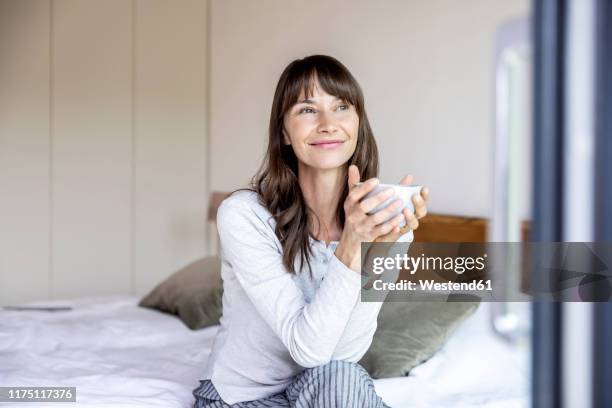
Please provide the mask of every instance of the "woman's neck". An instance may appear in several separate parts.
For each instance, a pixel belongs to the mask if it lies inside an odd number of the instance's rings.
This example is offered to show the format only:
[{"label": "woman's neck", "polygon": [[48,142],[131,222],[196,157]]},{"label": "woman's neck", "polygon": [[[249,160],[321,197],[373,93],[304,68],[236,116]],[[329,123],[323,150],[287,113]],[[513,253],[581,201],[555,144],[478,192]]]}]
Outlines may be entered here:
[{"label": "woman's neck", "polygon": [[[339,240],[342,230],[341,226],[337,225],[336,212],[340,198],[340,195],[346,182],[346,169],[340,169],[320,170],[302,166],[299,170],[299,183],[306,202],[306,203],[316,216],[311,218],[312,235],[317,239],[324,240],[328,245],[330,241]],[[317,224],[316,217],[322,225]]]}]

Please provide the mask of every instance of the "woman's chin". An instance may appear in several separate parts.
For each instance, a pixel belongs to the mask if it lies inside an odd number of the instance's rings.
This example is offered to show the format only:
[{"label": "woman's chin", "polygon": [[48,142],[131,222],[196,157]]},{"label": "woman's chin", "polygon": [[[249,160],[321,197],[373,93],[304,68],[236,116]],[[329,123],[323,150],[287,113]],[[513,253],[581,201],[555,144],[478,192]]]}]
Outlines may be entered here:
[{"label": "woman's chin", "polygon": [[304,157],[304,160],[300,160],[302,164],[311,169],[316,170],[326,171],[338,169],[343,168],[347,164],[350,159],[350,154],[336,154],[338,153],[333,154],[329,154],[311,155],[308,157]]},{"label": "woman's chin", "polygon": [[344,161],[338,160],[334,161],[330,161],[314,163],[311,167],[318,170],[325,171],[335,170],[340,169],[344,166],[345,166],[348,161],[348,160]]}]

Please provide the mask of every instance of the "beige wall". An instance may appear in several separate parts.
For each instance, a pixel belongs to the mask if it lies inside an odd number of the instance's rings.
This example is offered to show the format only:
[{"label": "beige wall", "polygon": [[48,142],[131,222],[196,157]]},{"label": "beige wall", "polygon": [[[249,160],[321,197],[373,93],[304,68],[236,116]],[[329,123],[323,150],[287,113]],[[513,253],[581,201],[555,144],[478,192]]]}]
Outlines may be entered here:
[{"label": "beige wall", "polygon": [[489,216],[490,206],[494,34],[501,21],[527,15],[528,0],[501,1],[479,0],[401,0],[391,1],[349,0],[299,2],[279,0],[180,0],[1,0],[0,15],[0,304],[25,300],[117,293],[144,293],[171,272],[215,249],[215,231],[210,230],[207,240],[205,215],[208,189],[227,190],[243,186],[259,166],[265,148],[267,123],[274,87],[282,69],[292,59],[319,52],[336,56],[352,70],[364,89],[368,112],[380,147],[383,181],[397,181],[405,173],[416,174],[416,181],[432,187],[431,211]]},{"label": "beige wall", "polygon": [[0,304],[37,299],[127,293],[144,293],[171,272],[205,254],[206,170],[207,5],[205,0],[181,0],[180,5],[162,0],[53,0],[1,0],[0,5],[0,269]]},{"label": "beige wall", "polygon": [[364,90],[367,109],[381,152],[381,179],[386,182],[396,182],[406,173],[415,174],[416,182],[431,186],[431,211],[470,215],[490,215],[492,202],[491,179],[494,79],[494,42],[497,27],[507,19],[527,16],[529,0],[398,0],[379,2],[368,0],[308,1],[261,0],[257,1],[213,0],[211,12],[211,152],[211,185],[216,190],[228,190],[244,185],[256,170],[264,153],[268,117],[275,85],[283,68],[293,59],[316,53],[329,54],[339,59],[352,71]]}]

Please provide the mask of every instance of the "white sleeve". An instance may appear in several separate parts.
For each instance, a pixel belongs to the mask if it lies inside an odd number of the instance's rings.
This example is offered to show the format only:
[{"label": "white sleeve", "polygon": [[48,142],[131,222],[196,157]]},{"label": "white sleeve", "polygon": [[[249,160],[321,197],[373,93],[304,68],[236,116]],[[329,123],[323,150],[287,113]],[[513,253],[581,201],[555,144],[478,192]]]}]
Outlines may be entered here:
[{"label": "white sleeve", "polygon": [[[343,360],[353,362],[358,362],[368,350],[372,342],[373,337],[377,327],[377,318],[384,301],[376,302],[363,302],[358,298],[352,313],[344,331],[332,356],[332,360]],[[404,243],[413,241],[413,231],[411,230],[399,237],[397,241],[405,244],[392,245],[387,256],[394,257],[396,253],[405,253],[410,245]],[[385,272],[383,281],[387,282],[396,282],[399,275],[399,270]],[[363,277],[363,286],[369,279],[369,277]],[[382,294],[381,298],[383,301],[387,294]]]},{"label": "white sleeve", "polygon": [[346,266],[334,255],[328,265],[328,270],[315,296],[308,305],[305,301],[303,294],[282,262],[282,254],[276,246],[272,229],[260,220],[248,203],[235,200],[225,200],[220,207],[217,216],[217,224],[224,261],[229,263],[238,281],[261,316],[281,340],[297,364],[304,367],[314,367],[329,362],[347,323],[360,294],[361,276]]}]

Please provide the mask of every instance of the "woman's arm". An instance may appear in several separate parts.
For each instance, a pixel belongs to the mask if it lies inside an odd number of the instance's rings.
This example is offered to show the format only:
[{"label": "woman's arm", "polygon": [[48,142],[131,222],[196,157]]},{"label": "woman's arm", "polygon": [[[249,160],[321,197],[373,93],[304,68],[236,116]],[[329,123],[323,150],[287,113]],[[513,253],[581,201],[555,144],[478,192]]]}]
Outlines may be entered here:
[{"label": "woman's arm", "polygon": [[[358,299],[345,329],[332,356],[332,360],[341,360],[353,362],[358,362],[368,350],[370,346],[377,327],[377,318],[384,301],[387,295],[387,291],[378,291],[376,297],[382,301],[372,302],[366,302]],[[385,256],[394,257],[396,253],[401,254],[406,253],[409,247],[409,243],[413,241],[413,232],[409,231],[400,237],[396,242],[402,244],[394,244],[390,248],[384,244],[371,246],[367,256],[371,258],[381,256]],[[399,275],[400,270],[385,271],[385,273],[377,277],[385,282],[396,282]],[[371,277],[363,277],[362,286],[365,286]],[[369,290],[375,290],[371,288]]]},{"label": "woman's arm", "polygon": [[307,304],[302,293],[283,264],[282,255],[275,244],[275,237],[273,232],[254,212],[247,202],[228,199],[223,202],[218,211],[217,220],[223,259],[230,264],[237,279],[258,312],[283,343],[296,363],[304,367],[313,367],[325,364],[330,361],[359,297],[361,285],[361,275],[345,266],[334,254],[328,265],[328,271],[311,303]]},{"label": "woman's arm", "polygon": [[[377,291],[374,296],[367,296],[371,298],[381,299],[377,302],[363,302],[358,300],[344,332],[333,355],[332,359],[356,362],[360,360],[367,351],[372,341],[377,325],[377,318],[388,291]],[[426,203],[429,196],[429,189],[425,186],[418,195],[412,196],[415,212],[411,213],[406,207],[403,211],[406,221],[407,234],[400,230],[401,235],[398,237],[393,233],[375,239],[381,242],[395,242],[401,244],[394,244],[390,248],[384,244],[371,246],[367,255],[370,259],[380,256],[396,257],[394,255],[404,255],[408,250],[409,246],[408,242],[412,242],[414,238],[413,231],[419,227],[418,219],[423,218],[427,213]],[[400,272],[396,269],[374,277],[385,282],[396,282]],[[373,282],[371,278],[372,272],[363,279],[362,287],[366,290],[374,290],[371,286]],[[399,183],[405,185],[410,185],[414,178],[410,175],[406,175]],[[370,261],[364,264],[369,265]]]}]

